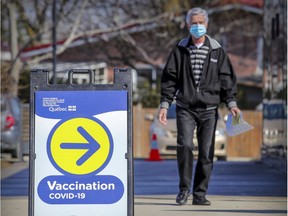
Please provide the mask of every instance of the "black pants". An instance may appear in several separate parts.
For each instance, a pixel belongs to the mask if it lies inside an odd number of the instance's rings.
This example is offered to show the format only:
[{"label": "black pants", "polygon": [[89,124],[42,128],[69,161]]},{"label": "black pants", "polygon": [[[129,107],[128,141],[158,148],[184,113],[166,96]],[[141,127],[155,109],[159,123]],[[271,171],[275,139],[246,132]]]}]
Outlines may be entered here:
[{"label": "black pants", "polygon": [[215,132],[218,118],[218,114],[217,109],[209,110],[189,110],[177,107],[177,129],[178,133],[177,142],[177,158],[180,181],[179,184],[180,191],[186,190],[190,190],[191,186],[193,167],[193,160],[194,158],[192,150],[193,150],[193,140],[194,130],[197,125],[198,155],[198,159],[195,172],[193,188],[193,196],[196,197],[205,196],[207,192],[208,186],[209,181],[213,166],[214,151],[215,141]]}]

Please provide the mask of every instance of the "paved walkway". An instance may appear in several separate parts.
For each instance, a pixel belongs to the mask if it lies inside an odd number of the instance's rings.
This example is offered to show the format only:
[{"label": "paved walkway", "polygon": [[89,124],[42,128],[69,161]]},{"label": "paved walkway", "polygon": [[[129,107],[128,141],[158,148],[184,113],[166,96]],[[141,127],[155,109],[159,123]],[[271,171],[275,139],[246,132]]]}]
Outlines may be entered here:
[{"label": "paved walkway", "polygon": [[191,198],[188,204],[184,206],[180,206],[176,205],[175,200],[175,196],[168,196],[137,196],[135,200],[135,216],[193,216],[261,216],[286,216],[287,203],[287,199],[283,197],[253,197],[231,196],[208,196],[207,198],[212,202],[212,206],[197,206],[191,205]]},{"label": "paved walkway", "polygon": [[[287,199],[284,197],[253,197],[231,196],[209,196],[208,198],[212,203],[212,205],[208,207],[202,206],[192,206],[190,203],[184,206],[178,206],[175,202],[175,196],[169,195],[164,195],[152,196],[147,195],[145,196],[136,196],[134,202],[134,216],[193,216],[191,215],[198,216],[287,216]],[[1,204],[2,216],[28,216],[28,197],[6,197],[1,199]],[[110,216],[120,216],[116,214]],[[82,215],[86,216],[90,215]]]},{"label": "paved walkway", "polygon": [[[287,216],[287,197],[282,195],[288,191],[282,191],[287,189],[286,178],[282,173],[258,163],[217,163],[214,176],[211,183],[211,193],[206,197],[212,202],[212,206],[197,206],[191,205],[191,196],[186,206],[179,206],[175,203],[175,199],[174,188],[171,189],[172,181],[175,185],[175,179],[172,179],[175,174],[173,170],[175,166],[175,161],[165,161],[161,163],[155,163],[135,161],[135,175],[136,194],[134,198],[134,216],[189,216],[193,215],[198,216]],[[25,196],[9,196],[1,197],[1,216],[28,216],[28,198],[26,194]],[[1,174],[1,179],[6,178],[16,173],[19,179],[23,179],[22,173],[27,171],[28,163],[14,163],[12,166],[2,167]],[[170,189],[167,194],[159,193],[159,195],[151,195],[151,191],[155,192],[155,188],[159,188],[160,182],[166,182],[166,191]],[[232,193],[236,192],[235,195],[231,193],[231,188],[234,188]],[[79,216],[95,216],[91,215],[76,215]],[[119,216],[116,212],[113,216]],[[161,170],[161,175],[159,175],[159,170]],[[58,216],[67,216],[65,215],[55,215]],[[27,181],[27,173],[25,175]],[[251,190],[250,194],[248,190]]]}]

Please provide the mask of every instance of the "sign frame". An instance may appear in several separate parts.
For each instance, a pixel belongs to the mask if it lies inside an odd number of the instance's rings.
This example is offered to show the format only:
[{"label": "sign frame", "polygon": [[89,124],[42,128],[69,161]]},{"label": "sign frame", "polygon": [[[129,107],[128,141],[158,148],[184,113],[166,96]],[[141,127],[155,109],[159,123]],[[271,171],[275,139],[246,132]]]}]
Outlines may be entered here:
[{"label": "sign frame", "polygon": [[[95,84],[93,81],[95,80],[93,71],[88,69],[71,69],[68,73],[68,83],[62,84],[53,84],[49,83],[49,71],[44,69],[39,69],[31,70],[30,87],[30,131],[29,138],[30,136],[29,153],[29,203],[28,216],[36,216],[34,210],[35,206],[35,202],[34,198],[37,191],[35,187],[35,166],[37,162],[37,156],[35,150],[35,118],[36,96],[37,92],[42,91],[46,92],[57,91],[67,91],[71,92],[75,91],[79,92],[92,91],[92,92],[99,91],[114,90],[127,92],[127,149],[124,156],[127,161],[127,185],[124,187],[127,194],[127,216],[134,216],[134,174],[133,159],[132,130],[133,126],[132,101],[132,74],[130,69],[118,69],[114,69],[114,83],[110,84]],[[85,84],[78,84],[73,82],[74,76],[79,73],[86,74],[89,78],[89,82]],[[51,161],[47,161],[48,164]]]}]

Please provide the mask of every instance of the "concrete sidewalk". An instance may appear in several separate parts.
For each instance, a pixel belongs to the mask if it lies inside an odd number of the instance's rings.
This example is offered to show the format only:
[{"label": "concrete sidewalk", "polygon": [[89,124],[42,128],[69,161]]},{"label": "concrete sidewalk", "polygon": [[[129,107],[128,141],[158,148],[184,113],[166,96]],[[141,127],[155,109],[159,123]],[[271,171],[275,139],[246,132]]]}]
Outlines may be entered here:
[{"label": "concrete sidewalk", "polygon": [[[231,196],[208,196],[207,198],[212,202],[212,206],[195,206],[191,205],[191,199],[189,199],[189,204],[182,206],[178,206],[175,202],[175,195],[160,195],[158,196],[135,196],[134,205],[134,216],[141,216],[189,216],[193,215],[198,216],[252,216],[287,216],[287,199],[284,197],[253,197]],[[28,197],[1,197],[1,216],[28,216]],[[120,216],[116,214],[110,216]],[[90,216],[89,214],[84,216]]]},{"label": "concrete sidewalk", "polygon": [[[264,216],[287,216],[287,197],[280,194],[286,194],[286,191],[280,192],[287,189],[283,185],[286,181],[284,175],[280,174],[275,170],[260,164],[249,163],[249,170],[240,167],[248,165],[246,164],[241,165],[233,164],[231,166],[227,163],[216,164],[216,169],[211,184],[211,192],[217,188],[218,195],[208,195],[207,198],[212,202],[212,206],[196,206],[192,205],[192,198],[190,197],[186,205],[180,206],[175,203],[176,194],[168,195],[137,195],[142,193],[138,193],[134,198],[134,216],[192,216]],[[171,177],[175,175],[172,170],[176,168],[173,160],[160,163],[147,163],[139,161],[135,161],[135,173],[137,181],[135,185],[139,192],[142,192],[147,190],[156,192],[154,186],[156,187],[159,183],[154,180],[161,169],[161,176],[166,178],[164,180],[161,178],[157,180],[162,182],[166,179],[166,188],[171,186],[170,181],[177,182]],[[1,216],[28,216],[28,195],[23,196],[11,196],[1,197]],[[23,163],[14,163],[10,165],[1,164],[1,179],[6,178],[28,167],[28,162]],[[224,192],[230,186],[239,190],[233,190],[238,195],[226,195],[229,193],[219,193],[219,190]],[[95,216],[94,215],[72,215],[75,216]],[[276,193],[267,193],[267,190],[274,191]],[[243,191],[249,189],[250,193]],[[260,192],[255,195],[255,190]],[[121,216],[116,214],[110,216]],[[261,168],[261,172],[256,171]],[[235,180],[239,178],[241,182]],[[154,168],[152,173],[151,167]],[[150,170],[149,175],[146,173]],[[250,190],[254,190],[254,194]],[[244,196],[239,196],[240,193]],[[139,191],[139,184],[141,187]],[[166,194],[171,194],[171,190],[170,192]],[[24,180],[21,178],[21,182]]]},{"label": "concrete sidewalk", "polygon": [[188,203],[184,206],[180,206],[175,203],[175,195],[171,196],[146,196],[136,197],[135,202],[135,216],[148,216],[152,215],[163,216],[192,216],[190,215],[200,216],[264,216],[262,215],[269,216],[282,216],[287,215],[286,209],[287,205],[287,199],[283,197],[250,197],[228,196],[208,196],[207,198],[212,202],[212,206],[197,206],[191,205],[192,200],[190,198]]}]

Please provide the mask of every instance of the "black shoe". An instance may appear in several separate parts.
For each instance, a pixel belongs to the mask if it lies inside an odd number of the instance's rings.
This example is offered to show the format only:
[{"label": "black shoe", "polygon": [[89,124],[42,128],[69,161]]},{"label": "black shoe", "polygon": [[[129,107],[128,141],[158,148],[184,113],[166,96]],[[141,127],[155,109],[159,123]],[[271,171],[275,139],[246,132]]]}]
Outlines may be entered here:
[{"label": "black shoe", "polygon": [[204,197],[199,197],[195,198],[194,196],[192,204],[195,205],[204,205],[208,206],[211,205],[211,202],[209,201]]},{"label": "black shoe", "polygon": [[177,195],[176,199],[176,203],[178,203],[180,205],[185,205],[189,196],[190,196],[190,191],[182,191]]}]

